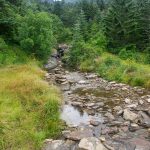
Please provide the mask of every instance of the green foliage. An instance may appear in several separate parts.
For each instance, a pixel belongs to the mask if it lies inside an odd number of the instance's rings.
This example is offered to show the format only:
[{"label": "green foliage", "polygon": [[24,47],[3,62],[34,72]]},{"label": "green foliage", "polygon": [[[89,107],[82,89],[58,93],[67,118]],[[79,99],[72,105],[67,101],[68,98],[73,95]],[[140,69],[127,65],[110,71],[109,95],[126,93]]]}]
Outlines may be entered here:
[{"label": "green foliage", "polygon": [[150,42],[150,18],[149,20],[150,12],[150,0],[137,0],[137,17],[138,15],[137,21],[138,31],[137,29],[138,37],[136,43],[137,41],[137,47],[142,50],[143,50],[149,46]]},{"label": "green foliage", "polygon": [[102,31],[98,31],[97,33],[90,38],[89,43],[93,46],[97,46],[95,47],[102,48],[104,51],[106,49],[107,43],[106,37]]},{"label": "green foliage", "polygon": [[[109,48],[119,48],[126,47],[126,45],[135,44],[137,48],[143,51],[148,45],[150,41],[148,40],[150,40],[149,36],[150,30],[149,23],[150,25],[150,19],[147,19],[150,14],[150,1],[148,0],[141,1],[139,0],[134,1],[132,0],[123,0],[117,1],[119,0],[113,0],[113,1],[104,20],[105,24],[106,35],[108,39],[109,43]],[[119,52],[114,50],[110,52]]]},{"label": "green foliage", "polygon": [[42,148],[43,142],[46,138],[56,138],[60,133],[63,126],[59,118],[59,104],[61,103],[60,98],[60,94],[57,88],[52,85],[48,85],[43,79],[45,73],[37,66],[37,62],[29,62],[25,65],[14,65],[10,67],[0,68],[0,73],[1,82],[0,89],[0,147],[1,150],[11,149],[16,150],[20,149],[27,150],[37,150]]},{"label": "green foliage", "polygon": [[50,55],[51,49],[54,43],[53,31],[52,26],[52,20],[50,16],[47,13],[43,12],[32,14],[34,13],[30,12],[23,17],[19,16],[18,19],[19,24],[18,27],[18,41],[19,41],[22,48],[29,54],[35,54],[36,57],[40,59],[45,59]]},{"label": "green foliage", "polygon": [[29,58],[28,58],[24,52],[18,48],[13,46],[14,47],[10,46],[7,46],[7,45],[4,47],[6,48],[1,51],[0,52],[0,66],[5,66],[15,64],[23,64],[29,61],[31,59]]},{"label": "green foliage", "polygon": [[5,51],[7,48],[8,47],[3,38],[0,37],[0,52],[3,51]]},{"label": "green foliage", "polygon": [[115,56],[111,55],[106,53],[101,56],[97,62],[96,66],[97,70],[97,71],[101,77],[103,77],[109,80],[114,80],[119,82],[123,82],[134,86],[143,86],[147,88],[150,88],[149,84],[150,80],[150,75],[149,77],[150,70],[149,66],[145,65],[143,65],[136,63],[133,61],[128,60],[124,61]]},{"label": "green foliage", "polygon": [[129,44],[134,44],[136,40],[136,32],[137,28],[136,27],[136,23],[135,19],[136,19],[135,5],[133,1],[131,0],[113,0],[113,1],[110,8],[109,9],[107,15],[106,13],[105,21],[105,25],[106,35],[108,39],[109,43],[109,47],[114,48],[123,47]]}]

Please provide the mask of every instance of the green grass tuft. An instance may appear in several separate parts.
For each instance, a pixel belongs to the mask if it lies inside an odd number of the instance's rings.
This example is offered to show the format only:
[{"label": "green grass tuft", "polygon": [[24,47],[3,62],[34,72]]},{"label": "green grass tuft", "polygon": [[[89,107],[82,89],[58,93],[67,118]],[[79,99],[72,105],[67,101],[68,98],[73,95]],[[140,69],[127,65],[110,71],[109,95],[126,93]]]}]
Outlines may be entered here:
[{"label": "green grass tuft", "polygon": [[60,133],[63,126],[59,118],[59,106],[61,102],[60,97],[60,93],[57,88],[53,86],[49,86],[47,82],[43,80],[44,72],[38,67],[36,62],[32,62],[25,65],[13,65],[5,67],[0,69],[0,77],[1,81],[0,88],[0,150],[11,149],[16,150],[20,149],[25,150],[31,150],[40,149],[44,139],[49,138],[53,138],[58,137]]}]

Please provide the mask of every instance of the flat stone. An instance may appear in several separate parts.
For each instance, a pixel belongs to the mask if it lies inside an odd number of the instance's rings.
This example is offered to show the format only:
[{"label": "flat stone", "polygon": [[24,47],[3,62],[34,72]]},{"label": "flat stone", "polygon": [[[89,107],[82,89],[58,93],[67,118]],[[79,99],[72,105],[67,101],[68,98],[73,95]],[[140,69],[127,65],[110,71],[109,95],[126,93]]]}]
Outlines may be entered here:
[{"label": "flat stone", "polygon": [[139,129],[139,128],[138,124],[132,123],[131,123],[129,127],[129,131],[134,132]]},{"label": "flat stone", "polygon": [[142,125],[146,127],[150,128],[150,117],[144,112],[140,111],[139,114],[141,115],[141,119],[140,120]]},{"label": "flat stone", "polygon": [[123,116],[125,120],[134,121],[138,118],[138,115],[132,112],[128,109],[125,109],[124,112]]},{"label": "flat stone", "polygon": [[146,100],[148,101],[146,102],[150,103],[150,98]]},{"label": "flat stone", "polygon": [[139,105],[137,104],[130,104],[132,105],[128,105],[127,108],[135,108]]},{"label": "flat stone", "polygon": [[102,136],[99,138],[101,142],[105,142],[106,140],[107,139],[103,136]]},{"label": "flat stone", "polygon": [[116,139],[113,143],[112,141],[112,144],[114,148],[114,150],[140,150],[138,149],[134,149],[136,148],[135,144],[130,142],[130,141],[127,140],[129,139],[119,139],[119,137],[117,141]]},{"label": "flat stone", "polygon": [[82,84],[87,84],[87,81],[83,80],[81,80],[77,83]]},{"label": "flat stone", "polygon": [[104,116],[108,118],[110,120],[114,120],[115,118],[111,113],[107,112]]},{"label": "flat stone", "polygon": [[122,110],[121,106],[116,106],[112,109],[116,112],[117,112],[121,110]]},{"label": "flat stone", "polygon": [[86,78],[89,79],[93,79],[97,77],[97,75],[93,74],[89,74],[91,75],[87,75]]},{"label": "flat stone", "polygon": [[120,116],[123,114],[123,110],[121,110],[116,113],[119,117]]},{"label": "flat stone", "polygon": [[150,150],[150,142],[144,139],[136,138],[134,138],[130,140],[130,143],[134,144],[136,146],[136,150]]},{"label": "flat stone", "polygon": [[84,138],[80,141],[79,146],[80,149],[85,150],[107,150],[104,145],[99,141],[101,140],[98,140],[98,139],[94,137],[89,137],[91,138]]},{"label": "flat stone", "polygon": [[81,130],[82,129],[74,131],[70,133],[65,136],[66,138],[71,140],[78,141],[82,139],[82,138],[93,137],[93,131],[92,130],[87,128],[88,129],[84,128]]},{"label": "flat stone", "polygon": [[55,141],[50,141],[47,143],[46,144],[44,149],[42,150],[62,150],[62,147],[65,142],[62,140],[53,140]]},{"label": "flat stone", "polygon": [[99,121],[95,120],[90,120],[90,124],[94,126],[97,126],[101,123]]},{"label": "flat stone", "polygon": [[139,104],[142,105],[144,104],[144,101],[143,100],[139,100]]},{"label": "flat stone", "polygon": [[126,104],[130,104],[131,103],[131,99],[127,98],[126,97],[125,102]]}]

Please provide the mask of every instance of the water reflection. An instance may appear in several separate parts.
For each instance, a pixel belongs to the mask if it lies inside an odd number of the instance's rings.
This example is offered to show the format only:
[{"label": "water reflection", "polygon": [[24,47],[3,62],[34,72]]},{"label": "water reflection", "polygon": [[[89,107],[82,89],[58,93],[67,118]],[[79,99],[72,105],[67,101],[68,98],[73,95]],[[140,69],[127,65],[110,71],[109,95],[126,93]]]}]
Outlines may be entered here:
[{"label": "water reflection", "polygon": [[89,114],[85,111],[83,111],[77,107],[75,107],[71,105],[64,105],[62,111],[61,115],[61,119],[65,121],[67,125],[79,126],[81,124],[89,124],[89,123],[91,119],[97,120],[101,122],[103,121],[103,120],[100,114],[97,114],[94,116],[87,115]]}]

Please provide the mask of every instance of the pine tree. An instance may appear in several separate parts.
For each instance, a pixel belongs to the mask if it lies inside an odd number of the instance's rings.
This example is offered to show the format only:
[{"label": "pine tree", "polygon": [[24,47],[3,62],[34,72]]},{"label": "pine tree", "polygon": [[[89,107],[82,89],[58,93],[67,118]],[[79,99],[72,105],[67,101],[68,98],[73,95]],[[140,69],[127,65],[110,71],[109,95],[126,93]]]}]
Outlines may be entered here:
[{"label": "pine tree", "polygon": [[135,8],[134,2],[131,0],[113,0],[113,1],[104,20],[105,23],[106,35],[109,41],[109,46],[115,48],[119,47],[123,47],[129,44],[134,44],[135,40],[136,42],[135,36],[136,38],[136,32],[137,26]]},{"label": "pine tree", "polygon": [[81,10],[79,17],[79,21],[81,33],[85,41],[89,40],[88,39],[88,24],[86,20],[86,17],[83,10]]},{"label": "pine tree", "polygon": [[150,0],[137,0],[137,10],[138,18],[137,23],[138,21],[137,25],[138,23],[138,36],[137,45],[139,49],[143,50],[147,47],[150,46],[149,43],[150,45]]}]

